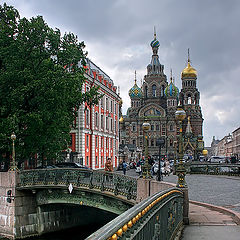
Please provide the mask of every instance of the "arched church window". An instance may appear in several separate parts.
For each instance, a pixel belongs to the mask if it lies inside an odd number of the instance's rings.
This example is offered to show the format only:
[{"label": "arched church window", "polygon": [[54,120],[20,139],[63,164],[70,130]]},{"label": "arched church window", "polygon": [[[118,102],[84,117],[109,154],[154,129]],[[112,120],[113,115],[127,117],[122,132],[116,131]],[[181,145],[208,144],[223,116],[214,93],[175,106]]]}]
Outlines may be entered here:
[{"label": "arched church window", "polygon": [[190,93],[187,97],[187,104],[191,104],[191,96]]},{"label": "arched church window", "polygon": [[152,85],[152,96],[155,97],[156,97],[156,85],[154,85],[156,84]]},{"label": "arched church window", "polygon": [[173,124],[170,124],[169,126],[169,130],[172,131],[173,131]]},{"label": "arched church window", "polygon": [[173,139],[170,139],[169,145],[171,146],[169,147],[173,147]]},{"label": "arched church window", "polygon": [[147,93],[148,89],[146,85],[145,87],[145,98],[147,98]]},{"label": "arched church window", "polygon": [[161,86],[161,91],[160,92],[162,98],[164,95],[164,85]]},{"label": "arched church window", "polygon": [[154,139],[151,139],[151,145],[153,148],[154,144]]}]

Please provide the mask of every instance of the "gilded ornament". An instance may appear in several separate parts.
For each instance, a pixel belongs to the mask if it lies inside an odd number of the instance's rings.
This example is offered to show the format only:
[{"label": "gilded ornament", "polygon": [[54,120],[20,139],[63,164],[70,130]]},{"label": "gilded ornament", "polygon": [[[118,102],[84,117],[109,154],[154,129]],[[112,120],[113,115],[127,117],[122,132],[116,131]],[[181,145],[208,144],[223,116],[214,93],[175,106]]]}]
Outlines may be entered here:
[{"label": "gilded ornament", "polygon": [[126,223],[122,228],[123,231],[126,232],[128,228]]},{"label": "gilded ornament", "polygon": [[133,224],[131,220],[130,220],[127,225],[130,229],[131,228]]},{"label": "gilded ornament", "polygon": [[121,228],[117,231],[117,235],[120,236],[121,236],[123,232],[122,228]]},{"label": "gilded ornament", "polygon": [[111,240],[116,240],[118,238],[117,235],[118,234],[114,234],[111,238]]}]

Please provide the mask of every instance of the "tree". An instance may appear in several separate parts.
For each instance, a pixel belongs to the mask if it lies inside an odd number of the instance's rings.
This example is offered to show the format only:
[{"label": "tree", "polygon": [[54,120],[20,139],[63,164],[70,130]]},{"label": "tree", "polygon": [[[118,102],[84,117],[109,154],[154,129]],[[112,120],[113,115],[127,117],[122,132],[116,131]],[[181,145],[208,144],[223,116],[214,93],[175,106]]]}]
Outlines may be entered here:
[{"label": "tree", "polygon": [[82,86],[85,80],[84,75],[84,70],[85,60],[87,53],[83,51],[85,46],[83,42],[78,42],[77,36],[71,33],[65,33],[62,37],[59,29],[54,30],[50,28],[41,16],[34,17],[29,20],[25,18],[20,18],[18,11],[14,8],[5,4],[0,7],[0,153],[5,154],[11,151],[11,143],[10,136],[13,131],[17,135],[16,146],[18,159],[24,160],[36,154],[44,158],[52,159],[56,157],[56,153],[67,148],[70,138],[70,131],[72,123],[76,117],[79,106],[85,101],[93,104],[98,102],[98,88],[94,87],[86,94],[82,94]]}]

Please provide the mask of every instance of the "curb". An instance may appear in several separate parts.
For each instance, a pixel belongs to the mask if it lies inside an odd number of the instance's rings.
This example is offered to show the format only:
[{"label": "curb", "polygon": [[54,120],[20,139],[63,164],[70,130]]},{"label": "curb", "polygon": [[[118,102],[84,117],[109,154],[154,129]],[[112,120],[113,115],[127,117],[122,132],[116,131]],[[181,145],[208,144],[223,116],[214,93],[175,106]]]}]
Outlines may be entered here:
[{"label": "curb", "polygon": [[189,199],[189,203],[205,207],[214,211],[217,211],[227,215],[230,215],[236,223],[238,225],[240,225],[240,213],[228,209],[220,206],[213,205],[206,203],[190,200]]}]

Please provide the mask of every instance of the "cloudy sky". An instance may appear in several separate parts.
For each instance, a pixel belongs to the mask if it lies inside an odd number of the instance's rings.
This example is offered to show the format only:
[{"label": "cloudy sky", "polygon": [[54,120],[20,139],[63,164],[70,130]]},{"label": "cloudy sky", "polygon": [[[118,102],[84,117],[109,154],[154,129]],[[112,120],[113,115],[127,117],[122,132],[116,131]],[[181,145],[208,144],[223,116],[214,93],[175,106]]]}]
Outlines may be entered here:
[{"label": "cloudy sky", "polygon": [[146,66],[150,63],[152,52],[149,44],[153,39],[153,29],[156,25],[157,38],[160,43],[159,55],[161,64],[165,65],[165,74],[169,77],[171,67],[177,87],[181,87],[180,75],[187,63],[187,48],[190,48],[190,54],[192,65],[198,72],[197,86],[201,94],[201,103],[204,120],[204,126],[203,130],[205,145],[209,146],[213,136],[220,139],[240,126],[240,96],[239,92],[240,64],[239,58],[240,54],[240,0],[234,0],[152,0],[40,0],[8,0],[2,1],[14,6],[19,10],[21,17],[30,17],[42,15],[49,26],[58,28],[63,32],[72,32],[77,35],[79,40],[85,42],[89,58],[93,61],[112,78],[116,86],[120,86],[120,90],[123,101],[123,109],[124,115],[130,104],[130,100],[128,96],[128,90],[134,85],[134,71],[137,71],[138,85],[146,73]]}]

